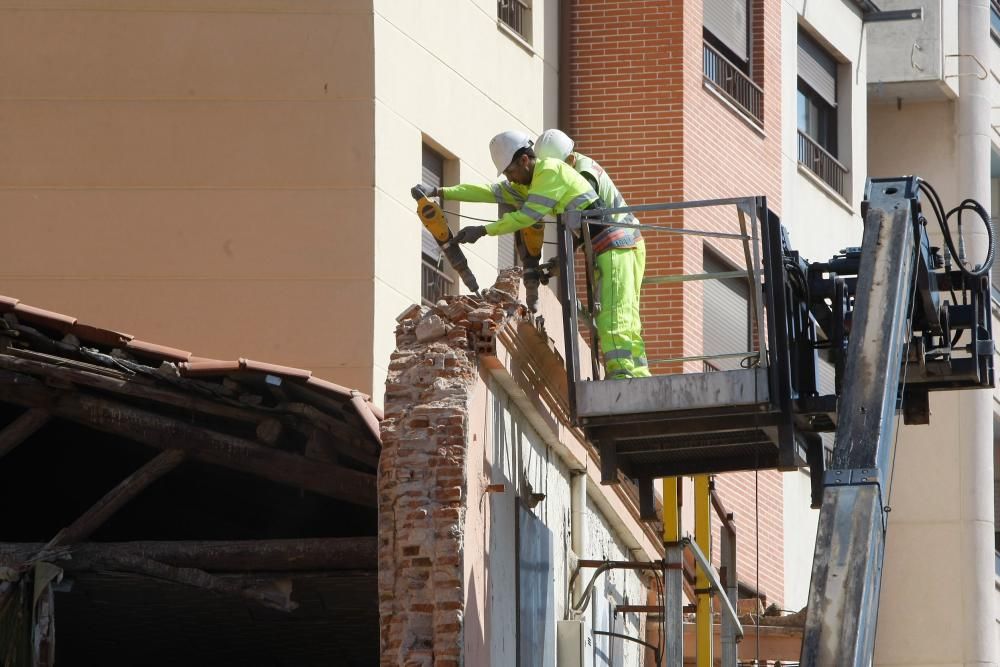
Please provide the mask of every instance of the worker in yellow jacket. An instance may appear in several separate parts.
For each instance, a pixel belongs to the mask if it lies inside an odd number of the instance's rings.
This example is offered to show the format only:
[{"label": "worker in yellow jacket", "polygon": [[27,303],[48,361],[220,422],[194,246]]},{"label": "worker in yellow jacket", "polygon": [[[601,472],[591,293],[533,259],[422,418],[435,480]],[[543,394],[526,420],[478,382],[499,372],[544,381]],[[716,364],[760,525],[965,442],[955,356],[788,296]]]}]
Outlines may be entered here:
[{"label": "worker in yellow jacket", "polygon": [[[455,238],[461,243],[474,243],[484,236],[511,233],[540,224],[543,217],[569,210],[582,210],[600,205],[600,198],[589,182],[561,159],[548,158],[540,159],[535,154],[532,141],[524,132],[508,131],[495,136],[490,142],[490,153],[499,175],[506,176],[507,182],[484,185],[459,185],[437,189],[421,185],[415,186],[428,196],[440,195],[443,200],[486,202],[503,201],[519,208],[484,226],[469,226],[460,230]],[[631,342],[618,337],[613,325],[607,328],[607,337],[601,327],[601,321],[613,324],[618,320],[598,317],[598,332],[609,378],[623,378],[639,376],[632,361]],[[607,228],[597,223],[591,226],[594,242],[607,242],[609,248],[624,242],[616,228]],[[608,296],[621,295],[624,285],[617,289],[607,289]],[[606,283],[616,280],[616,273],[608,270]],[[613,301],[606,305],[614,309]]]},{"label": "worker in yellow jacket", "polygon": [[[596,262],[597,292],[601,306],[596,319],[608,376],[641,377],[650,376],[642,334],[640,315],[640,297],[646,257],[645,245],[638,228],[609,227],[595,236],[592,241]],[[575,141],[558,129],[549,129],[540,135],[535,145],[535,152],[539,159],[552,158],[564,161],[584,177],[596,191],[607,208],[620,208],[628,206],[612,180],[598,162],[587,156],[573,151]],[[613,221],[629,225],[637,225],[638,221],[632,213],[613,214]]]}]

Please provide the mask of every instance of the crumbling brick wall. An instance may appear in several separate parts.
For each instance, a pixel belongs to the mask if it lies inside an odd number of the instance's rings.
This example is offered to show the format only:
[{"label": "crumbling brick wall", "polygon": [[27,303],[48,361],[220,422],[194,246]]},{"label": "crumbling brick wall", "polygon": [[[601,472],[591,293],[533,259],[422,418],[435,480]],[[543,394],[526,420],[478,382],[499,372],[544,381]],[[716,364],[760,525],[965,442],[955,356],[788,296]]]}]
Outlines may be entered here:
[{"label": "crumbling brick wall", "polygon": [[385,418],[382,422],[382,451],[378,473],[379,529],[380,664],[384,667],[457,667],[461,665],[465,595],[463,575],[464,520],[467,495],[468,410],[477,375],[477,354],[493,350],[495,330],[507,319],[525,316],[525,307],[517,301],[519,269],[502,270],[496,284],[481,295],[450,297],[431,308],[413,306],[398,317],[397,348],[391,357],[386,385]]}]

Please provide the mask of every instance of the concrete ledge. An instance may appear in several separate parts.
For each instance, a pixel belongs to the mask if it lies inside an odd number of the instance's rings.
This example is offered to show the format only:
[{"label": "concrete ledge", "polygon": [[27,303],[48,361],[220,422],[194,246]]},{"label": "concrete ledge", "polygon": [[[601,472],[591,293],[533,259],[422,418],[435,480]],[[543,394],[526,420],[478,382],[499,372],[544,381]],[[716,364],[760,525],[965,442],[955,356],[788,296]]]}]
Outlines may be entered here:
[{"label": "concrete ledge", "polygon": [[633,379],[577,382],[575,387],[578,413],[581,418],[618,415],[631,415],[679,411],[716,410],[727,407],[748,408],[769,402],[767,369],[741,369],[729,371],[667,375]]}]

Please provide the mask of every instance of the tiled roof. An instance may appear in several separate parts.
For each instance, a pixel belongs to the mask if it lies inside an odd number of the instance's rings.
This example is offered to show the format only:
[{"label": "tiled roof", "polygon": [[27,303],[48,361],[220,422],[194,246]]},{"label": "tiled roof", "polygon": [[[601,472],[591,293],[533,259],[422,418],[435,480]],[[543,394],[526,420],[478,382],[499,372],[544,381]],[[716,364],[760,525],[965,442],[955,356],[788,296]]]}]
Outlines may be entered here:
[{"label": "tiled roof", "polygon": [[[379,423],[383,416],[382,411],[373,404],[369,395],[313,376],[310,370],[274,364],[240,357],[234,360],[221,360],[195,356],[189,351],[137,339],[133,335],[104,328],[79,321],[76,317],[47,310],[26,304],[15,298],[0,295],[0,336],[14,324],[21,328],[26,326],[52,341],[57,350],[72,358],[76,352],[84,354],[91,350],[97,352],[97,361],[105,360],[111,368],[114,359],[131,360],[150,368],[158,368],[165,364],[170,364],[178,377],[219,382],[237,375],[241,379],[276,377],[285,382],[297,384],[321,397],[331,398],[342,403],[355,413],[375,440],[380,440]],[[96,362],[92,354],[85,359],[90,363]]]}]

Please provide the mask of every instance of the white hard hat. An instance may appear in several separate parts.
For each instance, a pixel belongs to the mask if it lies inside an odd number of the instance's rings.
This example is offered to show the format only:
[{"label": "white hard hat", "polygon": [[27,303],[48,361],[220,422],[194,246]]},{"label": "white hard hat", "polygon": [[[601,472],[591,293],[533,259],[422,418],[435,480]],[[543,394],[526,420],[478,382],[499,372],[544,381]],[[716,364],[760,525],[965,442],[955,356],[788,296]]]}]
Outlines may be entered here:
[{"label": "white hard hat", "polygon": [[522,148],[531,147],[533,143],[529,136],[523,132],[513,131],[505,131],[495,136],[490,142],[489,146],[492,159],[497,169],[498,177],[510,165],[516,152]]},{"label": "white hard hat", "polygon": [[556,129],[550,129],[544,131],[538,138],[534,150],[538,158],[555,158],[561,160],[565,160],[568,155],[572,152],[574,146],[574,142],[570,137],[560,130]]}]

